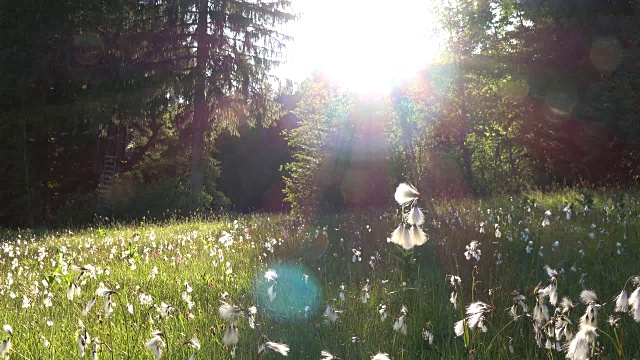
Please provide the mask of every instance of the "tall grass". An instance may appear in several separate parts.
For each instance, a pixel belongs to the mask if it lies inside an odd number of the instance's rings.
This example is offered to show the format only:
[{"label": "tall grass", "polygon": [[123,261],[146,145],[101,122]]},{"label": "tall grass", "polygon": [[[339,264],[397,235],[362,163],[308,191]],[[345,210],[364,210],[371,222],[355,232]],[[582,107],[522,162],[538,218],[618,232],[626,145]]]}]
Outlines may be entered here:
[{"label": "tall grass", "polygon": [[[472,358],[564,358],[564,352],[537,346],[531,315],[522,315],[514,322],[508,310],[513,303],[511,293],[514,289],[525,295],[530,314],[535,304],[534,290],[550,283],[544,265],[559,271],[558,293],[576,301],[584,288],[595,290],[604,306],[598,315],[600,334],[596,353],[602,358],[618,358],[612,329],[605,320],[613,313],[613,296],[619,293],[630,276],[640,274],[638,197],[634,194],[587,193],[588,209],[579,193],[567,192],[545,195],[537,193],[525,198],[502,198],[437,205],[438,215],[427,214],[428,243],[407,253],[386,240],[400,218],[397,213],[337,216],[308,219],[279,215],[258,215],[202,221],[172,221],[159,224],[101,225],[93,228],[52,231],[3,231],[0,252],[0,323],[13,327],[13,335],[0,331],[0,340],[10,339],[13,348],[5,353],[12,359],[57,359],[78,357],[80,320],[91,340],[84,357],[91,357],[93,343],[99,343],[97,358],[142,359],[154,357],[145,346],[155,330],[162,332],[165,344],[161,358],[188,359],[197,349],[183,344],[196,336],[202,346],[195,358],[229,359],[232,350],[221,342],[231,322],[220,317],[218,310],[223,301],[241,307],[257,306],[255,330],[243,319],[238,319],[239,340],[235,354],[238,359],[255,359],[260,345],[270,340],[290,345],[289,358],[318,360],[323,349],[344,359],[366,359],[382,351],[393,359]],[[467,340],[454,334],[453,324],[464,317],[464,305],[481,300],[496,309],[486,316],[487,332],[470,331]],[[625,359],[640,356],[640,326],[628,314],[617,314]],[[459,306],[455,309],[449,301],[452,289],[445,275],[460,275]],[[96,292],[101,285],[112,290],[113,313],[108,314]],[[482,253],[479,261],[464,257],[465,245],[478,240]],[[408,309],[406,335],[392,329],[404,306]],[[578,305],[570,316],[575,330],[586,305]],[[328,305],[338,311],[338,320],[332,323],[323,316]],[[70,301],[67,292],[72,283],[82,288],[80,294]],[[86,317],[82,315],[83,305],[95,297],[97,301]],[[277,284],[263,276],[270,268],[278,273]],[[162,303],[176,307],[165,318]],[[273,359],[282,355],[270,351],[260,357]],[[423,335],[423,329],[433,334],[432,345]],[[388,318],[381,320],[381,304],[386,306]],[[275,297],[270,299],[266,291],[275,284]],[[571,219],[567,220],[567,203],[573,203]],[[73,270],[73,266],[85,267],[87,271]],[[547,217],[549,226],[541,225]]]}]

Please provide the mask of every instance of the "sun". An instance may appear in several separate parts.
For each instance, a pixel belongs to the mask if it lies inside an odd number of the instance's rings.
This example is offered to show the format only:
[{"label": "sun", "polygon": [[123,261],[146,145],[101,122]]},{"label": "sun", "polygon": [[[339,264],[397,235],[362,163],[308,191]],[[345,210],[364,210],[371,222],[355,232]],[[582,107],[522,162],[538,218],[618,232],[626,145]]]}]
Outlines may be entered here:
[{"label": "sun", "polygon": [[362,93],[377,93],[389,91],[394,85],[410,77],[423,68],[433,59],[438,49],[438,39],[433,34],[435,19],[430,10],[429,1],[419,0],[397,0],[393,2],[386,2],[366,0],[293,0],[294,11],[301,13],[301,19],[285,27],[284,31],[293,36],[295,40],[287,47],[287,62],[276,71],[277,75],[299,81],[307,77],[315,70],[320,71],[333,80],[354,91]]}]

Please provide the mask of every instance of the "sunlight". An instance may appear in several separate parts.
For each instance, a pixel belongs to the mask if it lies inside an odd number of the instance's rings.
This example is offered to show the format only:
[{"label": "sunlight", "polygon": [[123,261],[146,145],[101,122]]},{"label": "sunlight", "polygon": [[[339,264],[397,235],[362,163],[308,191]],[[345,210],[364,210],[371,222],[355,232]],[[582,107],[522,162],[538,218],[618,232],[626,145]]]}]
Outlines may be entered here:
[{"label": "sunlight", "polygon": [[276,71],[276,75],[297,81],[301,81],[317,70],[354,91],[369,93],[386,92],[395,84],[411,76],[432,60],[438,48],[437,38],[433,35],[434,17],[430,12],[428,2],[417,0],[400,0],[392,3],[352,0],[347,1],[335,0],[320,1],[306,0],[293,1],[294,11],[302,13],[300,20],[287,26],[285,31],[296,39],[287,48],[287,62]]}]

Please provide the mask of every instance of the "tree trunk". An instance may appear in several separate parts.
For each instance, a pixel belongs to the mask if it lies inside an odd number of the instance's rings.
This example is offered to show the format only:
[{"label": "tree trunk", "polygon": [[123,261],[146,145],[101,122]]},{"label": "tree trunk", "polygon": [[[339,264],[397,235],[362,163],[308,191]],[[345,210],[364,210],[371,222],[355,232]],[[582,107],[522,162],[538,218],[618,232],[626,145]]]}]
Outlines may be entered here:
[{"label": "tree trunk", "polygon": [[194,116],[192,124],[192,158],[189,207],[192,212],[199,207],[200,194],[204,184],[204,143],[205,127],[208,117],[208,110],[205,91],[205,86],[206,66],[208,54],[207,47],[208,9],[208,0],[200,0],[198,7],[198,24],[196,29],[198,46],[196,55],[196,59],[194,83]]}]

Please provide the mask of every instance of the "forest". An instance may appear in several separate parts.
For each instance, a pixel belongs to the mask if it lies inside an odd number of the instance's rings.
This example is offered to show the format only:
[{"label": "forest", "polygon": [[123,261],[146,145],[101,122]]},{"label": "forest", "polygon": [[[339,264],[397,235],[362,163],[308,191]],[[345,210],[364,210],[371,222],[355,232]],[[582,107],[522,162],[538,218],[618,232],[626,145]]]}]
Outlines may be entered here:
[{"label": "forest", "polygon": [[253,212],[333,213],[388,208],[394,201],[388,196],[399,182],[408,181],[430,199],[458,199],[570,187],[585,188],[634,186],[640,174],[640,124],[637,120],[640,88],[640,4],[631,0],[450,0],[433,3],[436,24],[426,24],[443,43],[438,58],[385,94],[357,94],[317,70],[299,83],[275,78],[270,72],[286,59],[287,45],[296,40],[282,26],[300,19],[287,0],[3,0],[0,4],[0,168],[0,224],[7,227],[90,223],[98,217],[127,220],[188,215],[194,212]]}]

